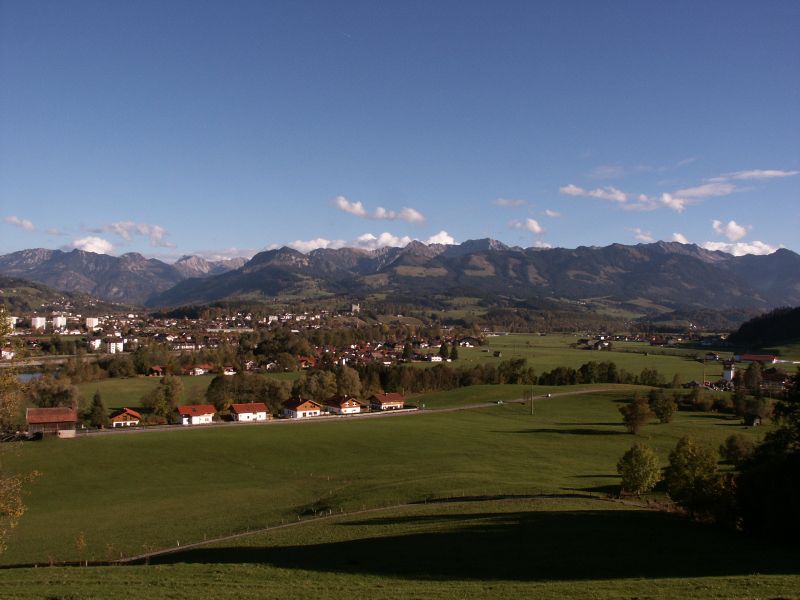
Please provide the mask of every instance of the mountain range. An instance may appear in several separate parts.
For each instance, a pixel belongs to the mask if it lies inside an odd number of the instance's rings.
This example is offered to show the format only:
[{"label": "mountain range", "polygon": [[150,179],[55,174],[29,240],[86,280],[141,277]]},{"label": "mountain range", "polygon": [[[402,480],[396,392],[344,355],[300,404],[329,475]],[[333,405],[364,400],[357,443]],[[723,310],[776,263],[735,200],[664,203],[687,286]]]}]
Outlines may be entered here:
[{"label": "mountain range", "polygon": [[25,250],[0,257],[0,273],[37,281],[58,289],[87,292],[104,299],[162,307],[230,300],[262,300],[277,297],[305,298],[340,294],[357,299],[372,296],[408,301],[430,298],[476,297],[483,299],[542,299],[578,301],[600,299],[613,303],[633,303],[642,307],[731,309],[736,308],[766,309],[771,307],[800,304],[800,255],[784,248],[770,255],[738,257],[678,242],[551,249],[510,247],[490,238],[455,245],[427,244],[415,241],[402,248],[388,247],[372,250],[350,248],[314,250],[306,255],[288,247],[260,252],[247,261],[210,262],[198,257],[183,257],[172,265],[132,253],[116,257],[80,251]]}]

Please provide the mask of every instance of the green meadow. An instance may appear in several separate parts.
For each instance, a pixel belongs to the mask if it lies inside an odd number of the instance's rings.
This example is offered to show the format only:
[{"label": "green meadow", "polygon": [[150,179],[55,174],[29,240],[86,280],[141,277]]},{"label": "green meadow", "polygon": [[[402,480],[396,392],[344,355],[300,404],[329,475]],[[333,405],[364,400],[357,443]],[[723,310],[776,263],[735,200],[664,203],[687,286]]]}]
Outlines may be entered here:
[{"label": "green meadow", "polygon": [[[640,342],[613,342],[611,351],[596,351],[569,347],[582,336],[556,334],[543,336],[528,334],[512,334],[488,337],[487,346],[480,348],[458,348],[459,359],[453,364],[460,365],[483,363],[498,363],[514,358],[524,358],[539,374],[561,366],[576,368],[590,361],[616,363],[617,367],[637,375],[645,368],[658,370],[670,382],[676,373],[683,382],[703,380],[703,363],[695,359],[695,355],[704,355],[708,350],[690,350],[654,347]],[[708,361],[705,366],[707,380],[722,379],[722,362]],[[501,352],[501,357],[495,357],[494,352]]]},{"label": "green meadow", "polygon": [[[763,431],[743,428],[737,420],[710,413],[678,413],[672,424],[649,424],[637,438],[624,432],[617,408],[634,394],[634,387],[595,392],[538,399],[533,416],[528,405],[503,403],[459,412],[424,412],[380,418],[336,419],[102,435],[24,443],[3,458],[7,469],[41,472],[26,496],[28,508],[1,561],[10,564],[78,560],[103,561],[281,525],[293,526],[154,558],[148,566],[0,570],[0,597],[52,597],[55,593],[86,597],[338,597],[345,591],[355,597],[468,597],[555,596],[733,597],[784,596],[800,588],[800,555],[763,547],[740,536],[666,514],[601,499],[617,490],[616,462],[635,440],[650,444],[665,463],[678,438],[689,433],[715,446],[734,431],[758,437]],[[466,388],[425,400],[428,407],[517,399],[524,386],[496,386],[492,391]]]},{"label": "green meadow", "polygon": [[[78,384],[77,386],[83,398],[90,402],[95,392],[99,392],[107,408],[112,409],[127,407],[136,409],[141,407],[141,399],[158,385],[160,378],[139,376],[128,378],[112,378]],[[179,376],[183,387],[182,403],[205,403],[205,393],[214,376],[209,374],[198,376]],[[292,381],[301,375],[297,373],[271,373],[263,375],[267,377]]]}]

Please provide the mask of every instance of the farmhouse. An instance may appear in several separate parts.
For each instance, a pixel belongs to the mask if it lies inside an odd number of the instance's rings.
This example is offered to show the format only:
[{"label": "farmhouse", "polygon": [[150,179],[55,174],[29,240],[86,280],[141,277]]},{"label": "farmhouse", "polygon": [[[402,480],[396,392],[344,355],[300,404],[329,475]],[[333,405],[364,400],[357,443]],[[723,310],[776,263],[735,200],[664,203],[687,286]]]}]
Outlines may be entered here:
[{"label": "farmhouse", "polygon": [[29,433],[55,434],[61,437],[75,437],[76,430],[77,414],[76,408],[64,407],[54,407],[50,408],[28,408],[26,411],[26,419]]},{"label": "farmhouse", "polygon": [[395,410],[404,408],[404,396],[398,393],[375,394],[369,398],[370,407],[374,410]]},{"label": "farmhouse", "polygon": [[774,355],[760,354],[742,354],[740,355],[735,355],[734,360],[738,362],[758,362],[766,364],[772,364],[777,363],[778,357]]},{"label": "farmhouse", "polygon": [[269,419],[269,412],[265,403],[242,403],[240,404],[232,404],[230,410],[233,420],[242,422],[265,421]]},{"label": "farmhouse", "polygon": [[328,412],[341,415],[348,414],[356,414],[361,412],[361,405],[354,397],[348,396],[335,396],[325,401],[325,406]]},{"label": "farmhouse", "polygon": [[212,423],[213,417],[216,412],[214,405],[184,405],[177,408],[182,420],[182,425],[189,425],[208,424]]},{"label": "farmhouse", "polygon": [[114,428],[118,427],[137,426],[141,423],[141,414],[135,411],[126,407],[112,413],[110,417],[111,427]]},{"label": "farmhouse", "polygon": [[320,404],[311,400],[306,400],[299,398],[294,399],[290,399],[283,404],[282,412],[282,416],[286,418],[303,418],[315,416],[320,416],[322,408]]}]

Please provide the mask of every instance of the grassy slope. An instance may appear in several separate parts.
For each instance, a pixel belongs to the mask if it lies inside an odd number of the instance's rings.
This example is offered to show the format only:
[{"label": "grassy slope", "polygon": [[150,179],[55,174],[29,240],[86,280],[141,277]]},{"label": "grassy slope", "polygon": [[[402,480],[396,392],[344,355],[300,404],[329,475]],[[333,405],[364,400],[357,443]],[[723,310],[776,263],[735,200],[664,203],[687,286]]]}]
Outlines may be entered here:
[{"label": "grassy slope", "polygon": [[[797,552],[763,547],[745,538],[659,514],[598,500],[561,498],[424,504],[325,521],[313,518],[320,511],[355,511],[415,501],[470,495],[584,494],[609,491],[618,483],[614,464],[635,439],[623,432],[616,407],[633,389],[540,400],[532,418],[527,406],[506,404],[458,413],[432,413],[358,421],[342,420],[105,436],[26,444],[4,461],[9,468],[38,469],[43,473],[30,490],[28,509],[3,561],[18,562],[84,558],[102,560],[152,549],[303,519],[301,525],[179,554],[156,566],[0,570],[0,598],[80,597],[195,598],[342,597],[364,598],[675,597],[787,597],[800,588]],[[690,433],[716,445],[731,432],[759,433],[712,414],[679,413],[672,424],[647,426],[640,438],[655,448],[663,461],[679,436]],[[429,399],[429,406],[472,403],[478,390],[465,389]],[[518,386],[503,386],[508,398],[519,394]],[[82,532],[88,546],[81,552],[75,546]]]},{"label": "grassy slope", "polygon": [[[405,502],[441,495],[592,491],[604,491],[617,482],[614,464],[634,440],[621,427],[617,402],[631,395],[630,391],[541,400],[532,418],[526,406],[504,404],[480,410],[441,414],[433,413],[365,420],[341,420],[100,436],[68,441],[56,440],[25,444],[17,454],[5,458],[8,468],[37,469],[43,474],[30,489],[29,512],[23,519],[4,562],[20,562],[75,558],[75,538],[85,533],[88,557],[103,558],[111,552],[135,553],[145,548],[167,546],[288,520],[323,509],[346,510]],[[672,424],[648,426],[641,437],[656,448],[663,460],[680,436],[691,432],[716,445],[731,432],[743,430],[735,421],[698,413],[681,413]],[[134,520],[135,527],[120,530],[117,525],[122,517]]]}]

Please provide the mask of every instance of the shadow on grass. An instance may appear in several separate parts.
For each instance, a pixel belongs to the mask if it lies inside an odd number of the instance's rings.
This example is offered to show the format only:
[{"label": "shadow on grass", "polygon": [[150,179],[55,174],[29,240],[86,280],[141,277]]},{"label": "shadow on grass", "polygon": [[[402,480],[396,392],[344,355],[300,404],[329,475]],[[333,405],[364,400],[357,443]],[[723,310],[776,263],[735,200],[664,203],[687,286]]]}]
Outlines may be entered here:
[{"label": "shadow on grass", "polygon": [[535,428],[513,431],[502,432],[505,433],[522,434],[550,433],[568,435],[593,436],[614,435],[628,435],[627,433],[622,431],[606,430],[587,428]]},{"label": "shadow on grass", "polygon": [[[703,526],[672,515],[647,511],[609,510],[592,510],[430,515],[390,517],[343,522],[342,526],[360,526],[357,539],[288,546],[199,548],[153,558],[149,564],[197,563],[202,564],[268,564],[280,568],[319,572],[359,574],[429,580],[484,580],[541,581],[628,578],[661,578],[744,575],[753,573],[796,574],[800,556],[797,551],[767,546],[730,531]],[[373,537],[363,529],[364,524],[377,526]],[[330,535],[341,536],[347,531],[334,526]]]}]

